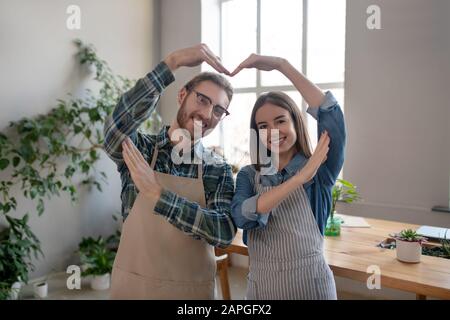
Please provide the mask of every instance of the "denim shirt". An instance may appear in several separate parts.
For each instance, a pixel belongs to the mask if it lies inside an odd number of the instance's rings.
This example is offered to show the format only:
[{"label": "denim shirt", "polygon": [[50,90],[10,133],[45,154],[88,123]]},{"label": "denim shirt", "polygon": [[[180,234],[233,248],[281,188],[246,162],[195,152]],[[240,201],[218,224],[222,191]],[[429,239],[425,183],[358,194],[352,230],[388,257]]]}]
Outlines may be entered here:
[{"label": "denim shirt", "polygon": [[[346,137],[346,132],[343,114],[341,108],[331,92],[327,90],[324,102],[318,107],[309,107],[307,112],[318,121],[318,138],[325,129],[330,137],[329,149],[326,160],[319,168],[315,176],[309,181],[303,185],[309,200],[315,219],[322,234],[324,234],[325,225],[328,218],[331,206],[331,194],[332,188],[343,166]],[[255,179],[256,169],[252,164],[242,168],[237,175],[235,194],[232,201],[232,216],[237,227],[244,229],[243,240],[247,245],[247,230],[265,227],[268,223],[271,212],[261,213],[256,213],[257,200],[260,195],[255,192]],[[277,186],[290,178],[304,166],[308,160],[302,153],[297,153],[284,169],[272,175],[261,175],[260,183],[264,186]]]}]

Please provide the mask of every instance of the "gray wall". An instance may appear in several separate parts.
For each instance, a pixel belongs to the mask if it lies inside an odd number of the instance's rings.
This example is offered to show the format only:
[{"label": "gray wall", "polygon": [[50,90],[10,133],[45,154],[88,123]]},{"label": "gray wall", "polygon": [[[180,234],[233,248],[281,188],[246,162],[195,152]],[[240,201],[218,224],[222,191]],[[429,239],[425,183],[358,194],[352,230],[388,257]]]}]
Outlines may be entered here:
[{"label": "gray wall", "polygon": [[[96,46],[101,57],[107,61],[115,72],[130,78],[137,78],[146,74],[159,60],[159,0],[97,0],[93,1],[85,0],[58,1],[52,0],[33,1],[29,0],[0,0],[0,103],[1,109],[0,130],[4,130],[10,121],[47,112],[54,106],[56,99],[65,97],[66,92],[81,96],[85,88],[92,87],[92,74],[81,72],[75,59],[76,47],[70,42],[75,38],[79,38]],[[109,185],[105,187],[103,193],[93,192],[80,188],[80,202],[76,205],[71,207],[69,197],[54,198],[50,203],[46,201],[47,210],[42,217],[38,218],[36,213],[31,215],[31,226],[42,242],[45,259],[36,262],[37,269],[32,276],[40,276],[53,269],[64,270],[74,259],[73,253],[82,236],[102,234],[109,234],[117,227],[110,216],[120,212],[120,179],[114,163],[104,155],[99,165],[109,176]],[[79,5],[81,9],[81,30],[71,31],[66,28],[66,7],[71,4]],[[19,189],[14,193],[19,203],[18,214],[21,215],[28,210],[34,211],[34,206],[23,198]]]},{"label": "gray wall", "polygon": [[[161,27],[160,31],[161,47],[161,60],[171,52],[178,49],[192,46],[201,42],[201,0],[188,0],[184,1],[176,0],[163,0],[161,3]],[[201,71],[200,65],[199,67],[188,68],[182,67],[175,72],[175,82],[168,87],[163,94],[160,102],[159,109],[163,122],[169,125],[175,117],[178,109],[176,97],[179,89],[195,75]]]},{"label": "gray wall", "polygon": [[[431,207],[437,205],[448,205],[450,166],[450,103],[448,97],[450,66],[450,5],[449,1],[401,0],[389,1],[351,0],[347,2],[345,101],[345,111],[348,130],[348,145],[344,170],[344,177],[355,183],[360,188],[364,201],[357,205],[345,206],[341,211],[358,215],[369,216],[422,224],[450,226],[450,214],[431,212]],[[382,30],[370,30],[366,28],[366,8],[373,3],[381,7]]]},{"label": "gray wall", "polygon": [[[357,215],[422,224],[450,227],[450,213],[431,212],[431,207],[437,205],[448,205],[450,165],[450,104],[447,94],[449,87],[450,63],[450,2],[437,0],[428,1],[424,0],[347,0],[345,100],[345,115],[348,132],[348,144],[344,169],[344,178],[354,182],[359,188],[365,201],[358,204],[337,206],[340,212]],[[383,288],[379,290],[368,290],[364,283],[336,277],[338,290],[373,298],[415,299],[414,294]],[[366,7],[375,3],[381,7],[382,30],[370,30],[366,28]]]}]

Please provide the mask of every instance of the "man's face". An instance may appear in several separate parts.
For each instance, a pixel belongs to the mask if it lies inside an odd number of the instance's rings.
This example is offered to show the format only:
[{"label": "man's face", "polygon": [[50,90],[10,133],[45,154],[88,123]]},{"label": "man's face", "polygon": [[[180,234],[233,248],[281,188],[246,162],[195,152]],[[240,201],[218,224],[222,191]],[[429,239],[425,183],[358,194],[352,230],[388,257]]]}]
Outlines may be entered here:
[{"label": "man's face", "polygon": [[228,108],[229,102],[227,95],[224,89],[223,89],[211,81],[202,81],[188,93],[184,88],[180,90],[178,97],[180,108],[177,114],[177,120],[180,128],[185,129],[189,132],[192,140],[194,140],[194,131],[202,137],[207,135],[216,127],[220,120],[217,116],[218,107],[213,107],[218,105],[226,109]]}]

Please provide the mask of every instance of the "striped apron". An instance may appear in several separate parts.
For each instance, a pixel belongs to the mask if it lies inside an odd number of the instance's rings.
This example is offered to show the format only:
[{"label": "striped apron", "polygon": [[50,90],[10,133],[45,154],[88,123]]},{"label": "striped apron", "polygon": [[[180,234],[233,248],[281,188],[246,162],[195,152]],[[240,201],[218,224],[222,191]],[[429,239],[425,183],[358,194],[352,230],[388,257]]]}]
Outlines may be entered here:
[{"label": "striped apron", "polygon": [[[337,299],[335,283],[332,272],[325,260],[323,253],[323,246],[324,238],[319,229],[310,206],[309,200],[302,185],[290,193],[288,197],[272,210],[267,224],[264,228],[248,230],[248,248],[250,261],[248,278],[247,299],[254,300],[285,300],[289,299],[304,300],[330,300]],[[255,177],[255,186],[257,194],[261,194],[273,188],[272,186],[262,186],[260,182],[260,174],[257,170]]]}]

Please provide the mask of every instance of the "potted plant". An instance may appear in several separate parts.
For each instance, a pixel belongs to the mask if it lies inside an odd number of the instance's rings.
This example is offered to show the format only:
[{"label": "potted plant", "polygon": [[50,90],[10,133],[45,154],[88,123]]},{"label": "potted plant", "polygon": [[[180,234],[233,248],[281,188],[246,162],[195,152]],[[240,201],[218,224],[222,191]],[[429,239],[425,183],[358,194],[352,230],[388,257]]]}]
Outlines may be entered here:
[{"label": "potted plant", "polygon": [[396,249],[397,259],[400,261],[410,263],[416,263],[420,262],[420,258],[422,253],[422,244],[427,240],[425,237],[421,236],[414,231],[410,229],[406,229],[397,234],[391,235],[396,241]]},{"label": "potted plant", "polygon": [[351,203],[356,201],[360,199],[360,196],[353,184],[343,179],[338,179],[332,189],[332,202],[329,216],[327,220],[325,231],[326,236],[340,236],[341,224],[342,223],[341,218],[335,217],[336,209],[336,205],[337,201],[342,201],[346,203]]},{"label": "potted plant", "polygon": [[10,299],[14,300],[18,299],[22,283],[28,283],[28,272],[34,270],[34,266],[31,262],[32,254],[37,259],[39,254],[43,255],[40,246],[39,240],[30,229],[28,225],[28,216],[27,214],[21,219],[12,218],[6,215],[5,216],[9,226],[0,232],[0,300]]},{"label": "potted plant", "polygon": [[48,283],[45,279],[44,281],[40,281],[34,284],[33,285],[34,296],[41,299],[46,298],[48,294]]},{"label": "potted plant", "polygon": [[48,288],[49,286],[48,281],[50,278],[52,274],[56,272],[56,269],[52,269],[51,272],[44,277],[36,281],[33,285],[33,290],[35,298],[43,299],[47,297],[48,295]]},{"label": "potted plant", "polygon": [[100,236],[96,239],[91,237],[83,238],[79,245],[79,249],[80,259],[83,266],[82,276],[92,276],[90,284],[93,290],[107,290],[110,286],[110,275],[113,265],[115,256],[115,252],[109,247],[107,242]]}]

